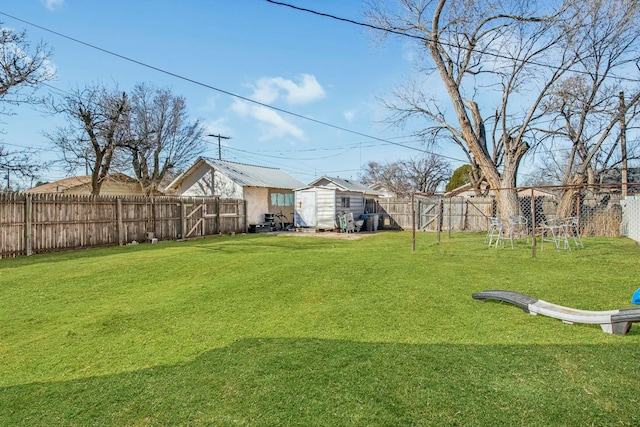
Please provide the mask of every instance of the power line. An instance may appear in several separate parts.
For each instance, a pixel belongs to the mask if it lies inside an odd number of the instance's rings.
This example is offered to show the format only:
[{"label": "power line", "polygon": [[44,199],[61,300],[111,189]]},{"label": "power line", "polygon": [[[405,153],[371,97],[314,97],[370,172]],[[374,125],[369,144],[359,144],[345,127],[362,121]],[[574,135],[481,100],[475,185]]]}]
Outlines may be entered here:
[{"label": "power line", "polygon": [[[295,117],[328,127],[364,137],[368,139],[376,140],[384,143],[428,154],[436,155],[442,158],[458,162],[467,162],[460,159],[421,149],[394,142],[389,140],[349,129],[309,117],[277,107],[245,97],[181,75],[146,63],[109,50],[61,33],[0,11],[0,14],[23,23],[72,41],[102,52],[133,63],[196,85],[207,88],[244,101],[267,108]],[[56,88],[57,90],[67,93],[67,92]]]},{"label": "power line", "polygon": [[[196,85],[204,87],[247,102],[302,119],[349,133],[361,136],[370,140],[375,140],[388,145],[392,145],[419,152],[434,155],[439,157],[457,162],[465,163],[468,161],[457,158],[391,141],[388,139],[377,137],[335,125],[261,102],[231,92],[184,76],[146,63],[109,50],[33,23],[0,11],[0,14],[23,23],[102,52],[133,63]],[[289,7],[303,11],[378,30],[382,30],[404,36],[415,38],[424,41],[429,41],[424,37],[412,35],[378,27],[368,24],[361,23],[356,21],[318,12],[271,0],[266,1],[275,4]],[[66,94],[72,93],[45,83],[45,86],[49,87],[54,90]],[[219,147],[219,157],[221,156]],[[304,159],[294,159],[297,160],[306,160]]]},{"label": "power line", "polygon": [[209,134],[206,136],[213,137],[217,137],[218,141],[218,160],[220,160],[222,159],[221,154],[221,139],[224,139],[227,140],[232,138],[227,136],[223,136],[220,134],[214,135],[216,134]]},{"label": "power line", "polygon": [[[412,34],[406,32],[378,26],[326,13],[321,12],[314,10],[293,5],[288,3],[272,0],[264,0],[270,3],[286,7],[303,12],[308,13],[367,28],[385,32],[421,41],[421,42],[432,43],[432,39],[428,37]],[[505,55],[502,55],[494,52],[486,51],[482,53],[497,59],[505,59],[523,63],[527,63],[542,67],[548,68],[554,71],[562,71],[563,68],[533,61],[520,59]],[[611,75],[612,78],[637,83],[639,79],[634,79],[626,77]],[[460,46],[440,40],[438,40],[438,44],[454,48],[460,48]],[[588,71],[574,70],[571,71],[578,74],[592,75]]]},{"label": "power line", "polygon": [[[234,93],[187,77],[146,63],[109,50],[47,28],[0,11],[0,14],[15,20],[74,42],[130,62],[199,86],[204,87],[235,98],[276,111],[295,117],[338,130],[357,135],[370,139],[376,140],[390,144],[423,152],[425,151],[411,147],[407,147],[401,144],[353,130],[309,117],[242,96]],[[458,159],[449,158],[457,161]],[[444,155],[443,158],[448,158]]]}]

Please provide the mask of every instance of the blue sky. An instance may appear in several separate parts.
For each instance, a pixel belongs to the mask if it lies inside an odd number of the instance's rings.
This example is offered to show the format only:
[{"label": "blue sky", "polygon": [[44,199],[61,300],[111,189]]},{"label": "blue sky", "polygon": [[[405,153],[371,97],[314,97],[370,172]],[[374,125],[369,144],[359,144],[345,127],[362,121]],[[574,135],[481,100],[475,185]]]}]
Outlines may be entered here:
[{"label": "blue sky", "polygon": [[[408,48],[397,40],[378,45],[368,30],[358,26],[272,4],[262,0],[135,0],[102,2],[83,0],[23,0],[4,3],[0,8],[2,25],[19,31],[25,29],[32,44],[44,40],[53,50],[52,62],[58,75],[50,86],[65,90],[98,82],[128,90],[142,82],[170,89],[186,98],[190,116],[205,122],[207,133],[232,137],[222,141],[222,159],[281,168],[307,183],[323,175],[357,179],[368,161],[386,162],[415,157],[422,144],[410,137],[411,129],[389,128],[380,122],[386,114],[376,97],[384,97],[405,80],[411,71]],[[4,118],[2,140],[8,149],[35,147],[43,160],[57,159],[43,134],[64,123],[62,117],[48,117],[23,105],[15,109],[16,115]],[[292,4],[363,22],[364,4],[359,1],[329,0],[322,1],[292,0]],[[20,19],[178,76],[173,76],[120,58],[25,23]],[[64,169],[59,166],[51,169],[43,178],[53,180],[65,177]],[[295,114],[291,115],[244,101],[227,93],[251,99]],[[217,139],[209,137],[209,149],[204,155],[216,158],[218,154]],[[463,155],[454,148],[441,147],[436,151],[462,160]],[[383,139],[412,148],[387,143],[366,136]],[[452,162],[453,169],[463,162]]]}]

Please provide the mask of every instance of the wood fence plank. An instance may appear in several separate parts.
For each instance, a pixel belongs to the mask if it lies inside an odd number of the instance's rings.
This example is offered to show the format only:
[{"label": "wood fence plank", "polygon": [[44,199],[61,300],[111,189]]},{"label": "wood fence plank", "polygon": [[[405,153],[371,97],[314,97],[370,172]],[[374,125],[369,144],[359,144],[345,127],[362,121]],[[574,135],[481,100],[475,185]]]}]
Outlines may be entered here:
[{"label": "wood fence plank", "polygon": [[[13,257],[21,255],[79,248],[121,244],[134,240],[144,242],[151,231],[158,240],[168,240],[184,238],[190,228],[198,236],[232,232],[238,233],[246,231],[239,224],[246,224],[246,211],[243,200],[228,200],[222,201],[217,198],[152,197],[90,196],[11,193],[0,193],[0,257]],[[186,217],[186,206],[191,205],[200,206]],[[227,214],[229,221],[224,221],[213,212]]]}]

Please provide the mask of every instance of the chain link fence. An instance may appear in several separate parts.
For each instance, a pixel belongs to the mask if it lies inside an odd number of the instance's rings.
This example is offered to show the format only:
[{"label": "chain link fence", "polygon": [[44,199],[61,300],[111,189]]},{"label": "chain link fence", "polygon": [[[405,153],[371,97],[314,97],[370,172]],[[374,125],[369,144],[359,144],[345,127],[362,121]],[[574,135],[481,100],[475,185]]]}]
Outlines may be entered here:
[{"label": "chain link fence", "polygon": [[[640,184],[628,184],[626,189],[628,196],[623,196],[622,185],[592,185],[580,187],[561,187],[557,186],[505,189],[500,191],[514,191],[517,195],[517,206],[514,212],[507,213],[506,216],[517,215],[525,219],[530,232],[537,230],[541,226],[561,219],[576,218],[581,236],[626,236],[635,231],[640,235]],[[384,228],[437,232],[456,232],[461,231],[480,232],[487,231],[492,217],[506,219],[499,210],[494,191],[482,196],[471,191],[454,194],[415,194],[412,199],[382,199],[378,201],[377,208]]]}]

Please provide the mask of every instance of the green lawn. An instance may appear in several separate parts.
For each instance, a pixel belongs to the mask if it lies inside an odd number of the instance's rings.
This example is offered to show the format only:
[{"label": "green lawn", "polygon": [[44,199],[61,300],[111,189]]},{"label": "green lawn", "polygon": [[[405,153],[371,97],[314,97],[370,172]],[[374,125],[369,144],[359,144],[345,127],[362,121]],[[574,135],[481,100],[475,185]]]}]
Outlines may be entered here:
[{"label": "green lawn", "polygon": [[376,425],[534,425],[640,425],[640,323],[624,337],[604,334],[597,325],[569,325],[544,316],[531,316],[507,303],[473,301],[470,294],[486,289],[512,289],[555,303],[593,311],[629,307],[632,293],[640,286],[640,247],[629,239],[585,238],[585,249],[559,253],[547,246],[532,260],[531,249],[521,241],[514,250],[485,247],[482,234],[457,234],[438,243],[434,234],[417,234],[416,254],[411,253],[411,233],[383,232],[358,240],[266,235],[238,235],[184,242],[106,248],[0,260],[0,425],[4,426],[289,425],[311,426]]}]

